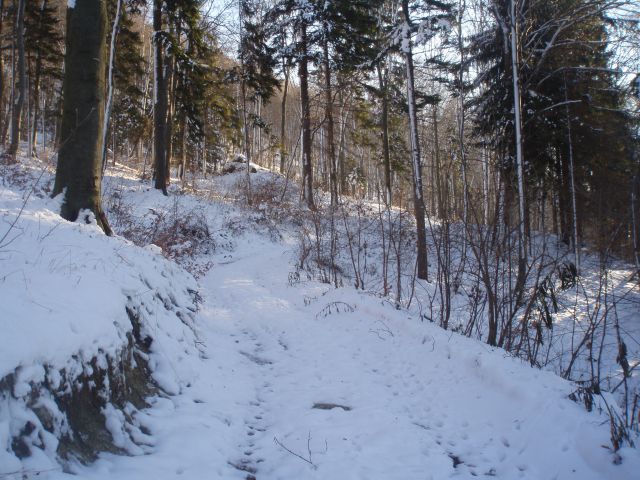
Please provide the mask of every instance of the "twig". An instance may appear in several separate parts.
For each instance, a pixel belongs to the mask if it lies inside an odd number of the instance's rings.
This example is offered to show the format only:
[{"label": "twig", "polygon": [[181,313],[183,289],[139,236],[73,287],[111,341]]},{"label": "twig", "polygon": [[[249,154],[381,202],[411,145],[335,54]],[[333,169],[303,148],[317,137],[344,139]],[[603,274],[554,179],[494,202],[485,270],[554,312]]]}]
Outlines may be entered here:
[{"label": "twig", "polygon": [[8,229],[0,239],[0,248],[4,248],[14,241],[18,237],[15,237],[4,244],[3,243],[9,234],[15,226],[21,217],[28,202],[31,196],[47,169],[47,165],[44,165],[39,175],[36,179],[25,198],[17,215],[11,224],[10,224]]},{"label": "twig", "polygon": [[374,334],[378,336],[379,339],[384,340],[386,339],[385,336],[386,335],[393,337],[395,336],[386,323],[381,320],[377,320],[376,324],[377,323],[381,323],[382,327],[377,329],[372,329],[374,328],[369,329],[369,332]]},{"label": "twig", "polygon": [[311,457],[310,444],[311,436],[309,431],[309,434],[307,444],[309,458],[308,459],[297,453],[293,451],[280,442],[277,437],[274,436],[274,443],[289,453],[309,464],[315,468],[317,468],[316,464],[313,463]]},{"label": "twig", "polygon": [[0,473],[0,479],[5,478],[9,478],[10,476],[22,474],[21,475],[33,474],[38,475],[42,473],[46,473],[61,470],[61,467],[54,467],[47,469],[23,469],[4,473]]}]

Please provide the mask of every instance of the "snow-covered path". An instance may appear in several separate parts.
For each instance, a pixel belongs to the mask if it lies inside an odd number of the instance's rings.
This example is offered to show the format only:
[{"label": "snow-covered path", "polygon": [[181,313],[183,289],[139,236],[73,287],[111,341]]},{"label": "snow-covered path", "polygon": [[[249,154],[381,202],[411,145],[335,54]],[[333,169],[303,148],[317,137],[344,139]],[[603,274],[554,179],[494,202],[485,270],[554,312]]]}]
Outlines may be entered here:
[{"label": "snow-covered path", "polygon": [[572,387],[549,373],[533,370],[481,344],[412,319],[383,300],[345,288],[335,289],[291,275],[292,247],[258,239],[214,267],[202,281],[204,299],[200,318],[204,357],[173,360],[176,375],[184,381],[182,395],[154,400],[154,406],[137,419],[151,431],[156,442],[150,455],[134,457],[104,456],[93,466],[79,472],[82,478],[155,479],[304,479],[343,480],[472,478],[476,476],[534,479],[631,479],[638,466],[637,452],[630,452],[623,466],[611,466],[611,455],[599,445],[607,444],[607,428],[599,425],[601,419],[565,398]]}]

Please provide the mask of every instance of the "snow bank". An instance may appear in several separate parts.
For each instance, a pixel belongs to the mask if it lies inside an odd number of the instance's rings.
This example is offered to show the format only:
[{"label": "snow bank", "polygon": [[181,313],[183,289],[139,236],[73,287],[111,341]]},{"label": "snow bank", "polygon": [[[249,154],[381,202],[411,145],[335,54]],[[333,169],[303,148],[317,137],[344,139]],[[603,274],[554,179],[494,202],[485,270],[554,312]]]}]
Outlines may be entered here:
[{"label": "snow bank", "polygon": [[93,221],[87,224],[66,222],[58,215],[60,198],[48,199],[52,176],[42,165],[23,160],[21,165],[1,169],[3,184],[0,188],[0,329],[2,340],[0,352],[0,475],[29,467],[39,471],[57,467],[56,456],[66,456],[59,439],[76,435],[70,427],[67,409],[74,405],[76,393],[86,390],[93,391],[104,405],[103,416],[116,448],[135,453],[141,452],[129,437],[143,434],[132,426],[127,436],[124,425],[133,418],[133,409],[126,415],[109,403],[110,390],[117,391],[109,382],[119,381],[117,369],[122,369],[123,398],[115,399],[124,407],[127,388],[128,374],[144,375],[141,364],[148,364],[154,379],[136,379],[143,383],[150,381],[169,394],[177,394],[190,377],[189,369],[182,366],[184,358],[199,356],[194,315],[197,309],[197,285],[192,276],[151,248],[143,249],[124,239],[106,237]]}]

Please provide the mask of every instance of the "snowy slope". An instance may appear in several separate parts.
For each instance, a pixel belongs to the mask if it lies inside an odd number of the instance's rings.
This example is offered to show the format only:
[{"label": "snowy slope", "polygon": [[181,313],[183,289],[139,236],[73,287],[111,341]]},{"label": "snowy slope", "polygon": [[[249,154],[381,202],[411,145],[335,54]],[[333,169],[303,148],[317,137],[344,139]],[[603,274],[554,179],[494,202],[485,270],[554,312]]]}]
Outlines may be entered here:
[{"label": "snowy slope", "polygon": [[200,283],[206,299],[200,320],[208,354],[191,386],[182,396],[160,401],[149,412],[147,425],[157,439],[156,452],[143,458],[106,455],[94,466],[80,471],[82,479],[182,478],[259,479],[429,479],[486,477],[537,479],[634,479],[640,466],[637,450],[623,450],[623,465],[614,465],[607,449],[608,431],[604,417],[589,413],[566,398],[574,386],[547,372],[534,370],[479,343],[413,319],[381,299],[347,289],[334,290],[314,282],[290,285],[287,279],[291,247],[254,237],[238,248],[236,261],[216,265]]},{"label": "snowy slope", "polygon": [[[281,238],[255,223],[251,213],[217,201],[208,204],[184,195],[179,199],[188,211],[200,206],[216,243],[206,255],[210,267],[197,286],[203,300],[196,318],[197,339],[178,322],[155,322],[157,373],[173,396],[159,395],[135,418],[151,438],[145,455],[121,456],[106,453],[92,466],[73,465],[75,477],[45,463],[23,463],[30,477],[57,479],[202,479],[404,479],[469,478],[487,476],[508,479],[636,479],[640,470],[639,450],[624,448],[619,453],[623,461],[617,466],[609,449],[608,418],[566,399],[575,386],[548,372],[533,369],[497,349],[425,323],[382,298],[345,287],[338,289],[293,274],[296,248],[295,231],[284,231]],[[0,371],[7,373],[20,365],[63,363],[78,350],[89,353],[118,345],[119,332],[129,328],[122,316],[127,294],[144,278],[156,288],[174,289],[187,296],[195,281],[176,265],[164,260],[153,248],[144,250],[121,239],[106,239],[91,225],[68,224],[55,216],[56,203],[47,199],[30,198],[20,220],[20,237],[1,251],[0,333],[12,343],[0,352]],[[126,205],[133,205],[143,225],[174,206],[176,196],[166,199],[124,176],[117,185]],[[25,190],[0,186],[2,225],[19,212]],[[23,478],[14,465],[0,459],[0,478]],[[11,422],[12,412],[0,407],[0,422]],[[233,230],[232,238],[226,237],[222,227]],[[98,307],[87,310],[88,299]]]},{"label": "snowy slope", "polygon": [[[105,401],[106,428],[113,437],[114,448],[140,453],[146,451],[124,435],[124,417],[111,403],[108,371],[118,366],[118,359],[128,351],[135,334],[127,308],[138,317],[140,338],[149,338],[148,353],[139,352],[153,370],[153,381],[167,393],[178,394],[182,387],[175,368],[186,358],[198,358],[197,328],[193,321],[197,308],[195,296],[198,287],[193,277],[183,269],[162,257],[157,247],[141,248],[122,238],[107,238],[94,222],[69,223],[59,217],[59,199],[48,199],[52,177],[44,164],[24,160],[21,166],[3,167],[0,197],[0,476],[24,469],[35,472],[57,469],[56,452],[62,437],[74,437],[69,420],[64,413],[64,403],[88,385],[98,389],[97,395]],[[133,417],[135,409],[131,408],[126,415]],[[107,386],[95,385],[105,380]],[[144,436],[137,430],[132,435]]]}]

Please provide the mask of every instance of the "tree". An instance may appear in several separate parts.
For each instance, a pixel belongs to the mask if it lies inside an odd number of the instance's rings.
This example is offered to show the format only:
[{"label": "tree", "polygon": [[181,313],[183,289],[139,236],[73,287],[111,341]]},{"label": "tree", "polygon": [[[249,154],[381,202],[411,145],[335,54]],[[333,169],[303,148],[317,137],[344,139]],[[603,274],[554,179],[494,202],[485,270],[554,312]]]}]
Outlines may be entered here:
[{"label": "tree", "polygon": [[[4,120],[4,99],[5,83],[4,60],[4,56],[0,51],[0,145],[4,145],[6,135],[5,134],[6,128]],[[2,39],[3,35],[5,11],[5,0],[0,0],[0,39]]]},{"label": "tree", "polygon": [[302,139],[302,191],[303,199],[311,211],[316,209],[313,195],[313,172],[311,154],[311,121],[309,91],[309,71],[308,67],[310,58],[310,47],[308,33],[308,26],[306,17],[307,13],[303,7],[299,14],[300,18],[299,31],[300,38],[299,43],[300,47],[298,65],[298,72],[300,84]]},{"label": "tree", "polygon": [[11,121],[11,135],[10,144],[7,152],[11,161],[15,161],[20,139],[21,122],[27,87],[26,72],[25,47],[25,25],[24,21],[26,0],[19,0],[17,7],[17,16],[15,25],[17,56],[17,71],[18,75],[16,87],[17,96],[13,106]]},{"label": "tree", "polygon": [[44,129],[45,112],[42,106],[41,97],[46,88],[50,87],[62,77],[62,64],[64,60],[62,50],[63,38],[55,6],[51,5],[50,0],[43,0],[39,2],[27,2],[25,14],[25,48],[28,61],[29,78],[32,84],[30,96],[30,103],[33,110],[30,136],[31,134],[32,154],[36,155],[37,137],[37,126],[39,118]]},{"label": "tree", "polygon": [[420,155],[420,142],[418,136],[418,124],[416,102],[414,72],[413,57],[411,43],[411,20],[409,9],[408,0],[402,0],[402,8],[404,23],[402,27],[402,50],[405,56],[406,68],[407,95],[411,146],[411,159],[413,186],[414,213],[416,224],[417,277],[421,279],[428,279],[428,265],[425,224],[425,207],[423,195],[422,174],[422,165]]},{"label": "tree", "polygon": [[[359,0],[332,0],[328,1],[282,0],[273,5],[268,17],[274,21],[273,48],[282,59],[286,87],[288,82],[288,68],[293,64],[297,65],[300,84],[302,139],[302,196],[309,207],[314,209],[313,198],[313,163],[311,159],[312,142],[309,80],[311,75],[310,66],[319,64],[322,68],[324,107],[324,120],[329,176],[329,188],[332,206],[338,205],[339,177],[335,137],[333,76],[335,72],[345,73],[350,70],[370,68],[376,53],[373,38],[377,24],[375,14],[382,0],[369,1]],[[281,149],[281,166],[284,170],[284,151]],[[282,112],[287,98],[283,97]],[[281,120],[281,133],[284,124]]]},{"label": "tree", "polygon": [[154,0],[153,7],[154,81],[154,142],[155,188],[161,190],[165,195],[170,178],[170,166],[175,146],[180,144],[183,154],[187,135],[202,138],[202,128],[204,89],[207,68],[198,61],[206,55],[205,33],[202,27],[199,9],[201,5],[200,0],[184,0],[179,2],[172,0]]},{"label": "tree", "polygon": [[[557,201],[558,232],[563,241],[577,247],[577,237],[586,225],[580,212],[590,210],[592,236],[600,242],[608,242],[624,217],[622,211],[628,208],[628,190],[620,188],[623,172],[631,168],[632,146],[630,128],[633,121],[624,111],[624,96],[617,82],[617,74],[610,64],[607,25],[611,23],[607,13],[612,4],[597,0],[569,0],[537,1],[512,4],[510,0],[493,2],[494,23],[475,36],[472,42],[472,51],[479,70],[483,72],[477,83],[483,90],[471,101],[476,118],[475,133],[481,138],[490,138],[501,159],[500,164],[509,212],[513,190],[519,190],[519,223],[528,229],[530,208],[523,208],[524,201],[531,203],[543,185],[552,187]],[[520,110],[521,118],[514,118]]]},{"label": "tree", "polygon": [[[313,194],[313,168],[311,152],[312,148],[311,116],[309,86],[309,64],[314,61],[314,53],[312,47],[316,43],[317,29],[313,27],[316,20],[316,11],[313,3],[305,0],[282,0],[275,3],[266,16],[267,21],[272,24],[274,43],[273,48],[278,55],[285,58],[290,57],[297,66],[300,91],[301,133],[302,195],[302,199],[309,209],[316,210]],[[293,38],[287,38],[286,34],[290,29],[293,33]]]},{"label": "tree", "polygon": [[254,104],[258,105],[269,100],[272,96],[279,84],[273,73],[278,59],[274,56],[274,49],[269,46],[267,41],[268,31],[264,16],[254,1],[250,0],[241,0],[239,4],[240,38],[239,58],[240,62],[239,72],[244,138],[244,154],[247,165],[246,173],[247,203],[251,204],[250,181],[251,145],[250,135],[251,125],[262,128],[263,124],[257,106],[255,115],[249,115],[247,100],[252,99]]},{"label": "tree", "polygon": [[[107,84],[107,94],[102,135],[102,159],[103,171],[106,166],[107,144],[107,138],[111,114],[114,91],[114,68],[116,52],[116,42],[120,20],[123,0],[116,0],[116,9],[113,20],[109,43],[108,69]],[[114,149],[114,164],[115,162],[115,147]]]},{"label": "tree", "polygon": [[402,0],[402,15],[403,21],[399,28],[400,32],[401,51],[404,55],[406,64],[406,76],[407,96],[411,150],[411,160],[413,187],[414,214],[416,222],[417,278],[428,279],[428,263],[426,243],[425,216],[425,206],[423,193],[422,170],[422,164],[420,152],[420,141],[418,135],[418,113],[416,103],[416,91],[412,47],[412,33],[419,30],[422,38],[433,36],[438,29],[447,26],[450,7],[446,4],[436,1],[426,1],[420,6],[426,10],[420,21],[416,24],[412,19],[410,11],[409,0]]},{"label": "tree", "polygon": [[144,47],[139,30],[135,26],[133,19],[138,12],[135,4],[128,3],[123,7],[116,37],[115,52],[113,71],[114,96],[110,122],[111,138],[120,139],[120,146],[124,141],[133,146],[138,145],[149,128],[150,122],[145,110],[145,97],[144,86],[147,63],[140,52]]},{"label": "tree", "polygon": [[[107,43],[106,39],[107,25],[106,0],[77,0],[75,5],[69,4],[66,39],[65,70],[63,85],[62,143],[60,147],[54,187],[52,195],[64,194],[61,210],[62,217],[71,221],[76,221],[82,211],[88,210],[94,213],[97,224],[108,234],[112,233],[101,205],[101,154],[102,150],[101,135],[104,118],[104,108]],[[88,221],[88,217],[84,214],[83,220]]]},{"label": "tree", "polygon": [[168,163],[166,138],[167,132],[167,121],[168,99],[166,71],[165,66],[165,47],[167,42],[166,33],[163,29],[163,0],[153,0],[153,35],[154,57],[154,100],[153,119],[154,159],[154,187],[167,196],[167,167]]},{"label": "tree", "polygon": [[358,68],[362,69],[372,63],[377,53],[373,47],[372,41],[377,25],[376,19],[374,15],[379,8],[381,0],[334,0],[317,2],[317,15],[321,24],[321,43],[322,47],[321,60],[323,68],[325,105],[325,115],[327,138],[330,182],[329,183],[331,205],[335,207],[338,203],[338,169],[334,136],[332,71],[344,72]]}]

